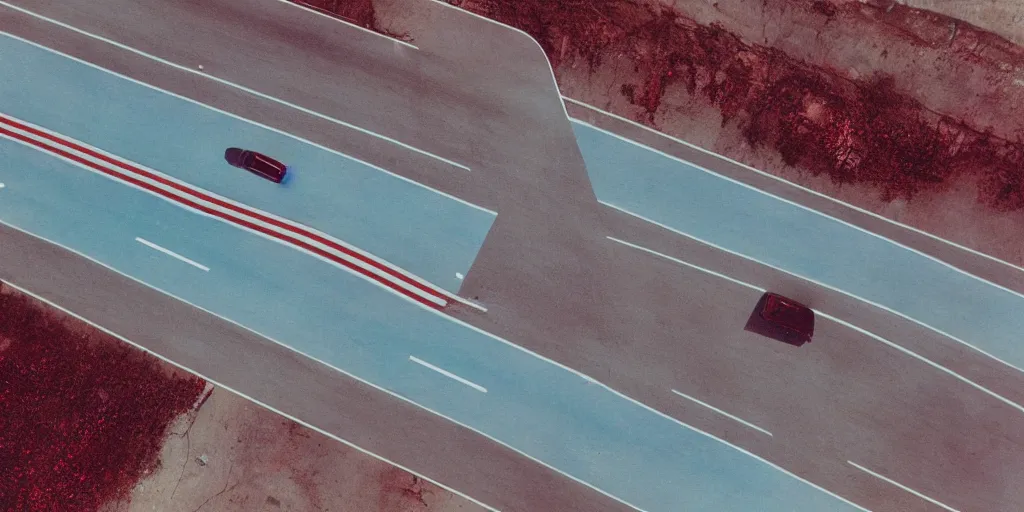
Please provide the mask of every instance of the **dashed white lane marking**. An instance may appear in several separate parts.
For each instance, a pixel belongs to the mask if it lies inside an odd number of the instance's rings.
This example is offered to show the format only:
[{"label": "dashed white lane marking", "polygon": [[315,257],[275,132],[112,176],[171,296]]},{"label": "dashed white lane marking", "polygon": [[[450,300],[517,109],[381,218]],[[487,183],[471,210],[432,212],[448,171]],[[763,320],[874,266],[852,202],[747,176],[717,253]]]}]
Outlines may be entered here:
[{"label": "dashed white lane marking", "polygon": [[483,393],[487,392],[486,388],[461,377],[416,357],[410,354],[409,360],[461,383]]},{"label": "dashed white lane marking", "polygon": [[41,151],[51,153],[72,164],[156,196],[197,213],[230,223],[255,234],[295,248],[385,287],[395,293],[433,308],[442,308],[448,305],[448,299],[461,302],[465,300],[377,257],[319,231],[190,185],[185,182],[90,146],[55,132],[17,119],[0,112],[0,136]]},{"label": "dashed white lane marking", "polygon": [[210,268],[182,255],[140,237],[136,237],[135,240],[144,245],[160,252],[170,256],[209,273]]}]

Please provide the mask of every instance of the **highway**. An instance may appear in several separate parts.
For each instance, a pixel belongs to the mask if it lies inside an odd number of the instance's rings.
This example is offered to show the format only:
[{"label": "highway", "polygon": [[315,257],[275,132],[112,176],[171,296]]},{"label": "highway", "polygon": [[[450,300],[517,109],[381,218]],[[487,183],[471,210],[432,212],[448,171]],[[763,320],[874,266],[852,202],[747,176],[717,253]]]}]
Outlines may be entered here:
[{"label": "highway", "polygon": [[835,288],[933,328],[1015,368],[1024,368],[1024,347],[1019,344],[1019,333],[1024,331],[1024,295],[977,278],[947,264],[797,204],[793,204],[616,137],[596,127],[578,121],[573,124],[597,197],[601,202],[699,240],[828,287]]},{"label": "highway", "polygon": [[[569,121],[551,122],[551,104],[530,99],[508,122],[489,117],[485,131],[478,116],[461,126],[457,115],[435,140],[426,136],[446,112],[419,112],[413,124],[369,116],[389,101],[378,86],[365,102],[322,105],[332,116],[359,119],[460,163],[470,170],[432,163],[435,176],[418,166],[396,165],[393,171],[481,207],[477,209],[447,198],[439,203],[480,220],[468,223],[455,215],[421,236],[380,220],[395,239],[374,247],[394,258],[404,236],[418,237],[423,248],[439,241],[464,240],[457,266],[445,261],[405,264],[448,285],[452,269],[470,268],[459,294],[479,298],[489,311],[455,310],[455,317],[592,376],[654,408],[762,456],[872,510],[930,510],[931,503],[863,471],[869,467],[962,509],[996,510],[1022,501],[1000,477],[1020,472],[1019,410],[860,331],[883,333],[886,340],[949,342],[911,322],[760,264],[705,247],[596,202],[607,190],[583,167]],[[73,190],[96,190],[94,197],[120,197],[86,236],[65,224],[73,212],[48,220],[60,208],[76,208],[70,194],[52,191],[59,204],[38,204],[47,185],[0,176],[13,201],[1,218],[82,250],[129,274],[139,276],[250,326],[260,326],[327,362],[457,419],[595,486],[649,510],[697,509],[746,510],[757,500],[759,509],[844,509],[840,501],[745,454],[650,411],[466,325],[424,311],[294,251],[188,214],[132,191],[79,169],[55,167],[52,180],[95,178]],[[762,287],[788,286],[794,295],[842,318],[857,317],[856,326],[824,320],[815,343],[798,353],[739,329]],[[266,301],[252,277],[267,281],[276,296],[314,307],[284,309],[293,321],[275,323],[242,308],[237,297]],[[166,169],[261,206],[276,208],[278,198],[224,186],[224,175],[175,168]],[[236,250],[248,247],[285,267],[310,272],[308,280],[267,276]],[[676,255],[703,268],[727,266],[722,273],[759,283],[753,289],[616,241],[609,236]],[[181,83],[107,48],[96,57],[158,81]],[[333,217],[295,208],[288,213],[342,235],[360,236],[358,225],[333,225]],[[263,111],[288,112],[264,101],[253,107],[218,89],[203,101],[230,104],[256,118]],[[274,91],[310,106],[330,87],[304,75],[304,91]],[[314,133],[304,114],[274,115],[273,122],[293,133]],[[138,236],[181,252],[209,269],[209,273],[132,240]],[[27,167],[45,169],[51,163],[25,147],[4,143]],[[473,105],[482,112],[509,110],[526,94],[496,96],[495,105]],[[109,151],[124,133],[78,133]],[[486,389],[486,394],[415,362],[433,363]],[[207,66],[226,75],[257,70],[255,66],[225,66],[232,56],[224,53],[221,64]],[[414,189],[391,179],[374,193],[399,195]],[[109,232],[129,210],[141,218],[126,231]],[[193,44],[218,49],[213,31],[199,31]],[[262,58],[283,61],[288,49],[260,49]],[[347,339],[325,345],[325,333],[337,332],[343,321]],[[119,146],[138,160],[160,162],[145,151]],[[210,86],[187,81],[191,95],[207,95]],[[378,157],[391,162],[406,162],[407,149]],[[315,150],[303,147],[292,153],[313,163]],[[70,43],[49,28],[33,35]],[[203,137],[179,143],[203,153]],[[214,247],[191,233],[217,233]],[[545,129],[516,130],[526,118]],[[226,130],[238,129],[221,117],[210,116]],[[357,153],[366,150],[331,141],[326,143]],[[463,86],[475,101],[487,95]],[[599,170],[610,175],[623,167],[611,165]],[[422,325],[436,338],[420,340]],[[21,20],[19,30],[31,32],[34,26]],[[95,208],[95,202],[78,204],[79,211]],[[82,9],[67,16],[92,18]]]},{"label": "highway", "polygon": [[349,378],[338,378],[338,372],[233,323],[219,318],[36,237],[0,224],[0,258],[11,263],[0,266],[0,278],[80,316],[182,367],[213,378],[216,385],[257,399],[257,403],[385,460],[442,482],[458,482],[458,491],[499,510],[548,510],[613,511],[630,510],[473,432],[410,403]]},{"label": "highway", "polygon": [[[22,144],[6,142],[2,150],[8,171],[0,174],[6,193],[0,216],[7,223],[80,252],[122,273],[274,339],[283,340],[295,350],[439,413],[646,510],[670,510],[680,494],[702,497],[701,509],[743,510],[757,505],[768,510],[784,510],[797,500],[809,508],[836,507],[840,502],[736,450],[631,403],[577,375],[429,310],[400,300],[386,290],[288,248],[134,190]],[[27,55],[26,63],[42,67],[49,63],[10,38],[3,55]],[[208,271],[153,250],[150,245],[133,243],[137,236],[195,261]],[[220,178],[222,188],[238,178],[226,163],[204,174]],[[426,361],[476,385],[483,391],[453,379],[444,379],[417,361]],[[202,137],[181,152],[197,154],[209,152]],[[153,103],[141,102],[136,112],[160,112]],[[721,474],[742,475],[739,480],[719,478]],[[701,492],[708,487],[721,487],[721,493]],[[116,126],[113,122],[94,117],[93,122]],[[17,100],[43,106],[49,101],[38,101]],[[226,133],[239,133],[237,127],[227,126]],[[14,104],[3,103],[0,109],[13,110]]]},{"label": "highway", "polygon": [[[102,141],[102,149],[145,166],[167,170],[172,177],[232,199],[244,196],[246,204],[275,213],[345,240],[427,280],[454,291],[461,285],[455,274],[466,274],[494,219],[495,213],[444,195],[339,154],[315,148],[293,138],[112,75],[11,38],[1,40],[0,63],[11,75],[0,86],[3,113],[35,123],[86,143]],[[291,179],[281,188],[257,181],[225,180],[225,174],[233,176],[232,169],[223,167],[225,147],[255,147],[292,165]],[[94,106],[105,105],[97,112]]]}]

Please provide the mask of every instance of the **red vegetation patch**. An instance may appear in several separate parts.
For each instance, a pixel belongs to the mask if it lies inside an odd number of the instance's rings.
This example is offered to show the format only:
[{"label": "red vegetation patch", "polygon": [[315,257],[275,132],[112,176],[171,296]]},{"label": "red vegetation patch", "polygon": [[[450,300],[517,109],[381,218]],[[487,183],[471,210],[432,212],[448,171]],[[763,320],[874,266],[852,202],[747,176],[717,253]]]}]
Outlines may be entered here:
[{"label": "red vegetation patch", "polygon": [[0,360],[0,510],[84,512],[97,510],[101,505],[125,497],[143,474],[156,466],[165,431],[172,420],[189,409],[200,396],[206,383],[202,379],[171,376],[150,356],[102,333],[75,331],[21,294],[0,293]]},{"label": "red vegetation patch", "polygon": [[[667,87],[679,82],[692,95],[700,95],[720,109],[724,122],[738,122],[750,144],[771,146],[791,165],[798,165],[814,174],[827,174],[834,182],[870,185],[880,190],[883,199],[908,198],[925,189],[936,188],[958,173],[974,173],[980,182],[980,200],[1002,211],[1024,209],[1024,143],[1002,139],[969,127],[969,122],[933,114],[913,99],[896,92],[886,76],[852,81],[823,68],[808,65],[772,48],[746,43],[717,25],[704,26],[659,3],[640,0],[520,0],[448,0],[454,4],[525,31],[537,39],[556,68],[565,61],[580,60],[594,70],[605,56],[620,55],[632,61],[639,83],[622,83],[620,92],[646,112],[641,120],[653,126]],[[843,16],[843,8],[825,0],[808,0],[805,7],[830,20]],[[997,48],[987,43],[966,48],[965,43],[955,47],[989,60]]]}]

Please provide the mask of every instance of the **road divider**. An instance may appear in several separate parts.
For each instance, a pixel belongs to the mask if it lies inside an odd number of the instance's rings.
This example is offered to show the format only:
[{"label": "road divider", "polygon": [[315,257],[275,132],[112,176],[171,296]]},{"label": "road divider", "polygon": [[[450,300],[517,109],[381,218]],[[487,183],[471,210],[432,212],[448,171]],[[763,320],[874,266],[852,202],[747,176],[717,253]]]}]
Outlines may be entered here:
[{"label": "road divider", "polygon": [[286,244],[347,270],[420,304],[438,310],[444,310],[452,301],[476,307],[469,302],[400,268],[331,236],[293,221],[276,216],[191,185],[159,172],[121,158],[79,141],[5,114],[0,113],[0,136],[51,154],[75,165],[159,197],[187,209],[234,225],[281,243]]}]

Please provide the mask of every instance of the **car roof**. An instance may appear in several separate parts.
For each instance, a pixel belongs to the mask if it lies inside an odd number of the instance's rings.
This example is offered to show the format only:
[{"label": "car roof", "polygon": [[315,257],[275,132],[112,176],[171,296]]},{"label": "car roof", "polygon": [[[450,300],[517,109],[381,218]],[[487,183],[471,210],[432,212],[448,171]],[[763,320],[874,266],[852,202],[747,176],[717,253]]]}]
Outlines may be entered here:
[{"label": "car roof", "polygon": [[254,156],[253,165],[255,166],[259,165],[275,172],[280,173],[286,168],[281,162],[257,152],[252,152]]},{"label": "car roof", "polygon": [[763,309],[766,319],[798,331],[805,332],[813,331],[814,323],[814,314],[812,310],[804,305],[792,300],[776,294],[769,293]]}]

